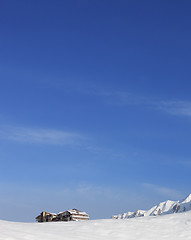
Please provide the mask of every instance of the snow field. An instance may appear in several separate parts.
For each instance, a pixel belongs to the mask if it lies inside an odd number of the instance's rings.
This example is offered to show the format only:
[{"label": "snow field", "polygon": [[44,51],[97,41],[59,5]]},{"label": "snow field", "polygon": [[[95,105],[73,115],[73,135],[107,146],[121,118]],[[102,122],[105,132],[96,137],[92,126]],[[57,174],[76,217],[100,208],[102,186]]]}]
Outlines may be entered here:
[{"label": "snow field", "polygon": [[38,223],[22,223],[14,222],[0,221],[0,240],[66,240],[119,240],[167,240],[191,240],[191,211],[183,213],[171,214],[162,216],[152,217],[144,217],[128,219],[119,219],[93,220],[82,222],[60,222]]}]

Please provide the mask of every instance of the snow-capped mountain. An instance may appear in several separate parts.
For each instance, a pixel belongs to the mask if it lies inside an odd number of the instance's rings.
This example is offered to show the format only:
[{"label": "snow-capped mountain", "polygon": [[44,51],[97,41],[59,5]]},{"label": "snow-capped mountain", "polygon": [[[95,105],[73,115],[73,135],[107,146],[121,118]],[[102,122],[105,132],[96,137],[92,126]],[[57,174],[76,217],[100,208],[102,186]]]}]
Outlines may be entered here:
[{"label": "snow-capped mountain", "polygon": [[117,215],[113,215],[112,218],[115,219],[122,219],[147,216],[152,216],[168,214],[175,213],[183,212],[191,210],[191,194],[181,201],[172,201],[168,200],[164,202],[159,203],[159,204],[152,207],[151,209],[147,210],[138,210],[134,212],[129,212]]}]

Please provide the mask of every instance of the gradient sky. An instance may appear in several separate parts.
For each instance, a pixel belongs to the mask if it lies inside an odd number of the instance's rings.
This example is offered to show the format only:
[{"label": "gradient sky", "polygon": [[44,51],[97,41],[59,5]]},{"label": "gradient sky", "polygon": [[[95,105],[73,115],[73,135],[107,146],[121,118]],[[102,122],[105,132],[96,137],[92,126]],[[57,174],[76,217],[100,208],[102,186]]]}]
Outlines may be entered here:
[{"label": "gradient sky", "polygon": [[0,5],[0,219],[19,221],[32,221],[43,210],[54,212],[62,211],[72,208],[77,208],[88,212],[91,218],[109,218],[114,214],[141,209],[147,209],[160,202],[168,199],[175,200],[183,198],[191,192],[190,183],[191,159],[191,93],[190,67],[191,59],[191,2],[178,0],[70,0],[66,1],[54,0],[1,0]]}]

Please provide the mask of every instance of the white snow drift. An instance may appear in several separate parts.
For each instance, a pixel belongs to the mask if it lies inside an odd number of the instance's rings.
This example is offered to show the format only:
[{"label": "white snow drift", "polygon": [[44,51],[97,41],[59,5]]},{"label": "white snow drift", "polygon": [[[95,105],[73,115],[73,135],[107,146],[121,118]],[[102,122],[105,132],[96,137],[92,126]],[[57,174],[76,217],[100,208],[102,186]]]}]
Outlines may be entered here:
[{"label": "white snow drift", "polygon": [[183,213],[173,214],[162,216],[142,217],[138,218],[122,219],[117,220],[113,219],[103,220],[97,220],[82,222],[59,222],[37,223],[21,223],[0,221],[0,240],[64,240],[62,239],[71,240],[140,240],[191,240],[191,211]]}]

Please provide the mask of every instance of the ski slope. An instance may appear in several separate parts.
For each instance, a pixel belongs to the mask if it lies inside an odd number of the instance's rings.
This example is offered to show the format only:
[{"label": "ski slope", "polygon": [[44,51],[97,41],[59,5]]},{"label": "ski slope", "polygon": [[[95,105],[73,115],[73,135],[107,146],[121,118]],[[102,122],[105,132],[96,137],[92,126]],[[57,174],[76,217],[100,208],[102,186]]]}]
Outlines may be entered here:
[{"label": "ski slope", "polygon": [[124,219],[93,220],[82,222],[60,222],[38,223],[24,223],[14,222],[0,221],[0,240],[59,240],[63,239],[70,240],[136,240],[191,240],[191,211],[183,213],[172,214],[161,216],[152,216],[136,218]]}]

